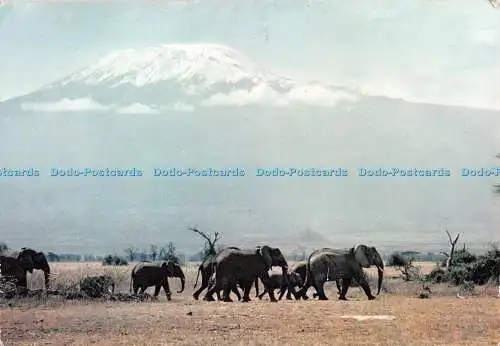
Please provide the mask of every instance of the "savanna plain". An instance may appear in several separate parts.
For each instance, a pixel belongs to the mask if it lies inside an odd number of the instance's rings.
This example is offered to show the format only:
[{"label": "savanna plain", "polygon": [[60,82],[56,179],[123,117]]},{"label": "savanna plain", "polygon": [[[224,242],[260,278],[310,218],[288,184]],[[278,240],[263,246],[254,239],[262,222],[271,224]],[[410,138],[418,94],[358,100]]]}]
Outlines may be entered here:
[{"label": "savanna plain", "polygon": [[[395,268],[386,268],[383,288],[376,300],[369,301],[359,287],[350,287],[347,301],[338,301],[335,283],[329,282],[325,285],[328,301],[319,301],[312,298],[313,288],[308,292],[310,300],[283,300],[272,304],[266,296],[260,301],[251,290],[252,302],[244,303],[236,301],[232,303],[195,301],[192,296],[198,264],[189,262],[183,268],[187,278],[184,293],[174,293],[181,288],[178,278],[169,279],[173,299],[168,302],[162,289],[158,300],[139,302],[127,302],[103,300],[66,300],[59,297],[27,298],[0,307],[1,339],[5,345],[239,345],[500,345],[500,299],[496,298],[498,288],[492,285],[477,286],[472,293],[460,293],[459,288],[441,284],[430,285],[430,296],[426,299],[420,299],[421,283],[403,281]],[[109,267],[96,263],[52,263],[52,286],[74,284],[87,275],[110,274],[117,284],[115,292],[129,292],[131,271],[134,263],[125,266]],[[43,276],[36,270],[27,280],[32,288],[43,288]],[[422,273],[430,272],[435,263],[419,262]],[[375,279],[376,271],[366,269],[371,281],[372,290],[376,289]],[[150,287],[147,292],[153,294],[154,288]]]}]

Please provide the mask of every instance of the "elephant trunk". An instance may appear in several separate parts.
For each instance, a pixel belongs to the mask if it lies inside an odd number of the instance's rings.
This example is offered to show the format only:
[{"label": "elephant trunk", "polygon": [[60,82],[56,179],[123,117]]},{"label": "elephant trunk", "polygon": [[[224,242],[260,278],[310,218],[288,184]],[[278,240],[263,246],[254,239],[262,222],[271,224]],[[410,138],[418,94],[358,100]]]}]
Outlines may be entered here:
[{"label": "elephant trunk", "polygon": [[284,277],[285,279],[288,275],[288,266],[289,265],[285,264],[281,266],[282,270],[283,279]]},{"label": "elephant trunk", "polygon": [[45,288],[48,290],[49,289],[50,279],[50,269],[48,266],[44,271]]},{"label": "elephant trunk", "polygon": [[45,287],[47,290],[49,289],[50,277],[51,272],[50,267],[50,266],[46,260],[44,260],[41,264],[40,262],[39,268],[36,268],[42,270],[44,274],[44,279]]},{"label": "elephant trunk", "polygon": [[384,267],[383,263],[380,263],[382,264],[377,266],[378,274],[378,285],[377,296],[380,293],[383,280],[383,277]]},{"label": "elephant trunk", "polygon": [[178,292],[177,290],[177,293],[182,293],[184,291],[185,285],[185,278],[183,274],[182,276],[180,276],[181,284],[181,288]]},{"label": "elephant trunk", "polygon": [[176,293],[181,293],[184,291],[185,285],[185,276],[183,272],[181,267],[179,265],[175,265],[173,275],[171,276],[179,278],[181,281],[181,289]]}]

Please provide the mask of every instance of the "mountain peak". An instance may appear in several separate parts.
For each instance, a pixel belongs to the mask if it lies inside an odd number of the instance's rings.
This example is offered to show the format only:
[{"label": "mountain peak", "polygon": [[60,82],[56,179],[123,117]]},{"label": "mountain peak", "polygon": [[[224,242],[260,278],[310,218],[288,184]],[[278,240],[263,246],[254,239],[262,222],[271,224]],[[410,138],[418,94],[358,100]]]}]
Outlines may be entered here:
[{"label": "mountain peak", "polygon": [[307,106],[333,107],[343,102],[352,102],[358,99],[359,94],[348,90],[319,83],[301,83],[264,71],[243,54],[232,48],[220,44],[206,43],[198,44],[169,44],[112,51],[94,63],[48,85],[37,91],[7,102],[26,110],[45,111],[115,111],[127,113],[144,113],[172,111],[190,111],[202,107],[231,107],[254,106],[272,107]]},{"label": "mountain peak", "polygon": [[164,80],[174,79],[181,82],[186,82],[197,76],[209,84],[220,82],[235,83],[242,79],[251,77],[258,73],[253,63],[244,55],[232,48],[218,44],[164,44],[166,45],[144,47],[136,49],[124,49],[111,52],[99,60],[94,64],[75,73],[62,80],[58,84],[63,85],[73,82],[81,82],[91,85],[103,83],[110,83],[113,88],[121,84],[129,84],[138,87]]}]

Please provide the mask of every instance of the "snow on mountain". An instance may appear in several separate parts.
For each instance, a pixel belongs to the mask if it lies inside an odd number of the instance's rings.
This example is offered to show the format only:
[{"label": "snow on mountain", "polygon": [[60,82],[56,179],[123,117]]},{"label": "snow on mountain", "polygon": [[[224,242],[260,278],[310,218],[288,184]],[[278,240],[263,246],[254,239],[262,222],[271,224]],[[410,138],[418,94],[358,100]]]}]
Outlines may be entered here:
[{"label": "snow on mountain", "polygon": [[284,107],[298,105],[307,105],[329,107],[335,106],[340,102],[352,102],[358,99],[359,94],[341,88],[315,83],[301,83],[263,71],[245,56],[239,52],[226,46],[215,44],[169,44],[160,46],[122,50],[113,52],[91,65],[25,96],[10,100],[24,109],[41,111],[112,110],[128,113],[154,113],[172,110],[181,111],[191,111],[199,107],[259,105]]}]

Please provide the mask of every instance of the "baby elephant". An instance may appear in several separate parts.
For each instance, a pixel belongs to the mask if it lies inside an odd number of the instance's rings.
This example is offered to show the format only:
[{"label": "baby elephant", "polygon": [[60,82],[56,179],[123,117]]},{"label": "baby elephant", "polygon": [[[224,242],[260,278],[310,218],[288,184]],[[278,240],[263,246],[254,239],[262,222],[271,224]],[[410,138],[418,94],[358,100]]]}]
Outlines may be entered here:
[{"label": "baby elephant", "polygon": [[[295,287],[303,287],[303,281],[301,277],[298,273],[294,272],[288,272],[287,275],[287,280],[283,280],[283,274],[274,273],[270,275],[270,284],[273,290],[280,289],[280,294],[278,300],[281,300],[284,294],[288,291],[286,298],[290,301],[292,292],[296,298]],[[257,297],[261,299],[268,291],[266,290]]]},{"label": "baby elephant", "polygon": [[[241,302],[242,297],[239,291],[237,286],[233,286],[232,285],[231,290],[237,297],[239,302],[240,300]],[[215,273],[210,277],[209,282],[208,286],[209,288],[209,289],[214,286],[215,286]],[[218,291],[216,291],[216,294],[219,301],[222,300],[221,293],[222,289]],[[239,283],[238,284],[241,288],[241,286]]]},{"label": "baby elephant", "polygon": [[115,283],[111,276],[107,275],[101,275],[99,276],[90,276],[85,278],[80,281],[80,290],[88,296],[93,298],[97,298],[102,297],[107,294],[113,294],[115,289]]},{"label": "baby elephant", "polygon": [[158,297],[161,287],[163,287],[168,300],[171,300],[171,294],[169,286],[168,277],[174,275],[175,268],[177,265],[170,261],[165,262],[158,263],[148,262],[139,262],[133,269],[131,275],[131,279],[130,292],[133,288],[134,295],[138,293],[139,288],[141,289],[140,294],[143,294],[148,287],[155,286],[154,298]]}]

